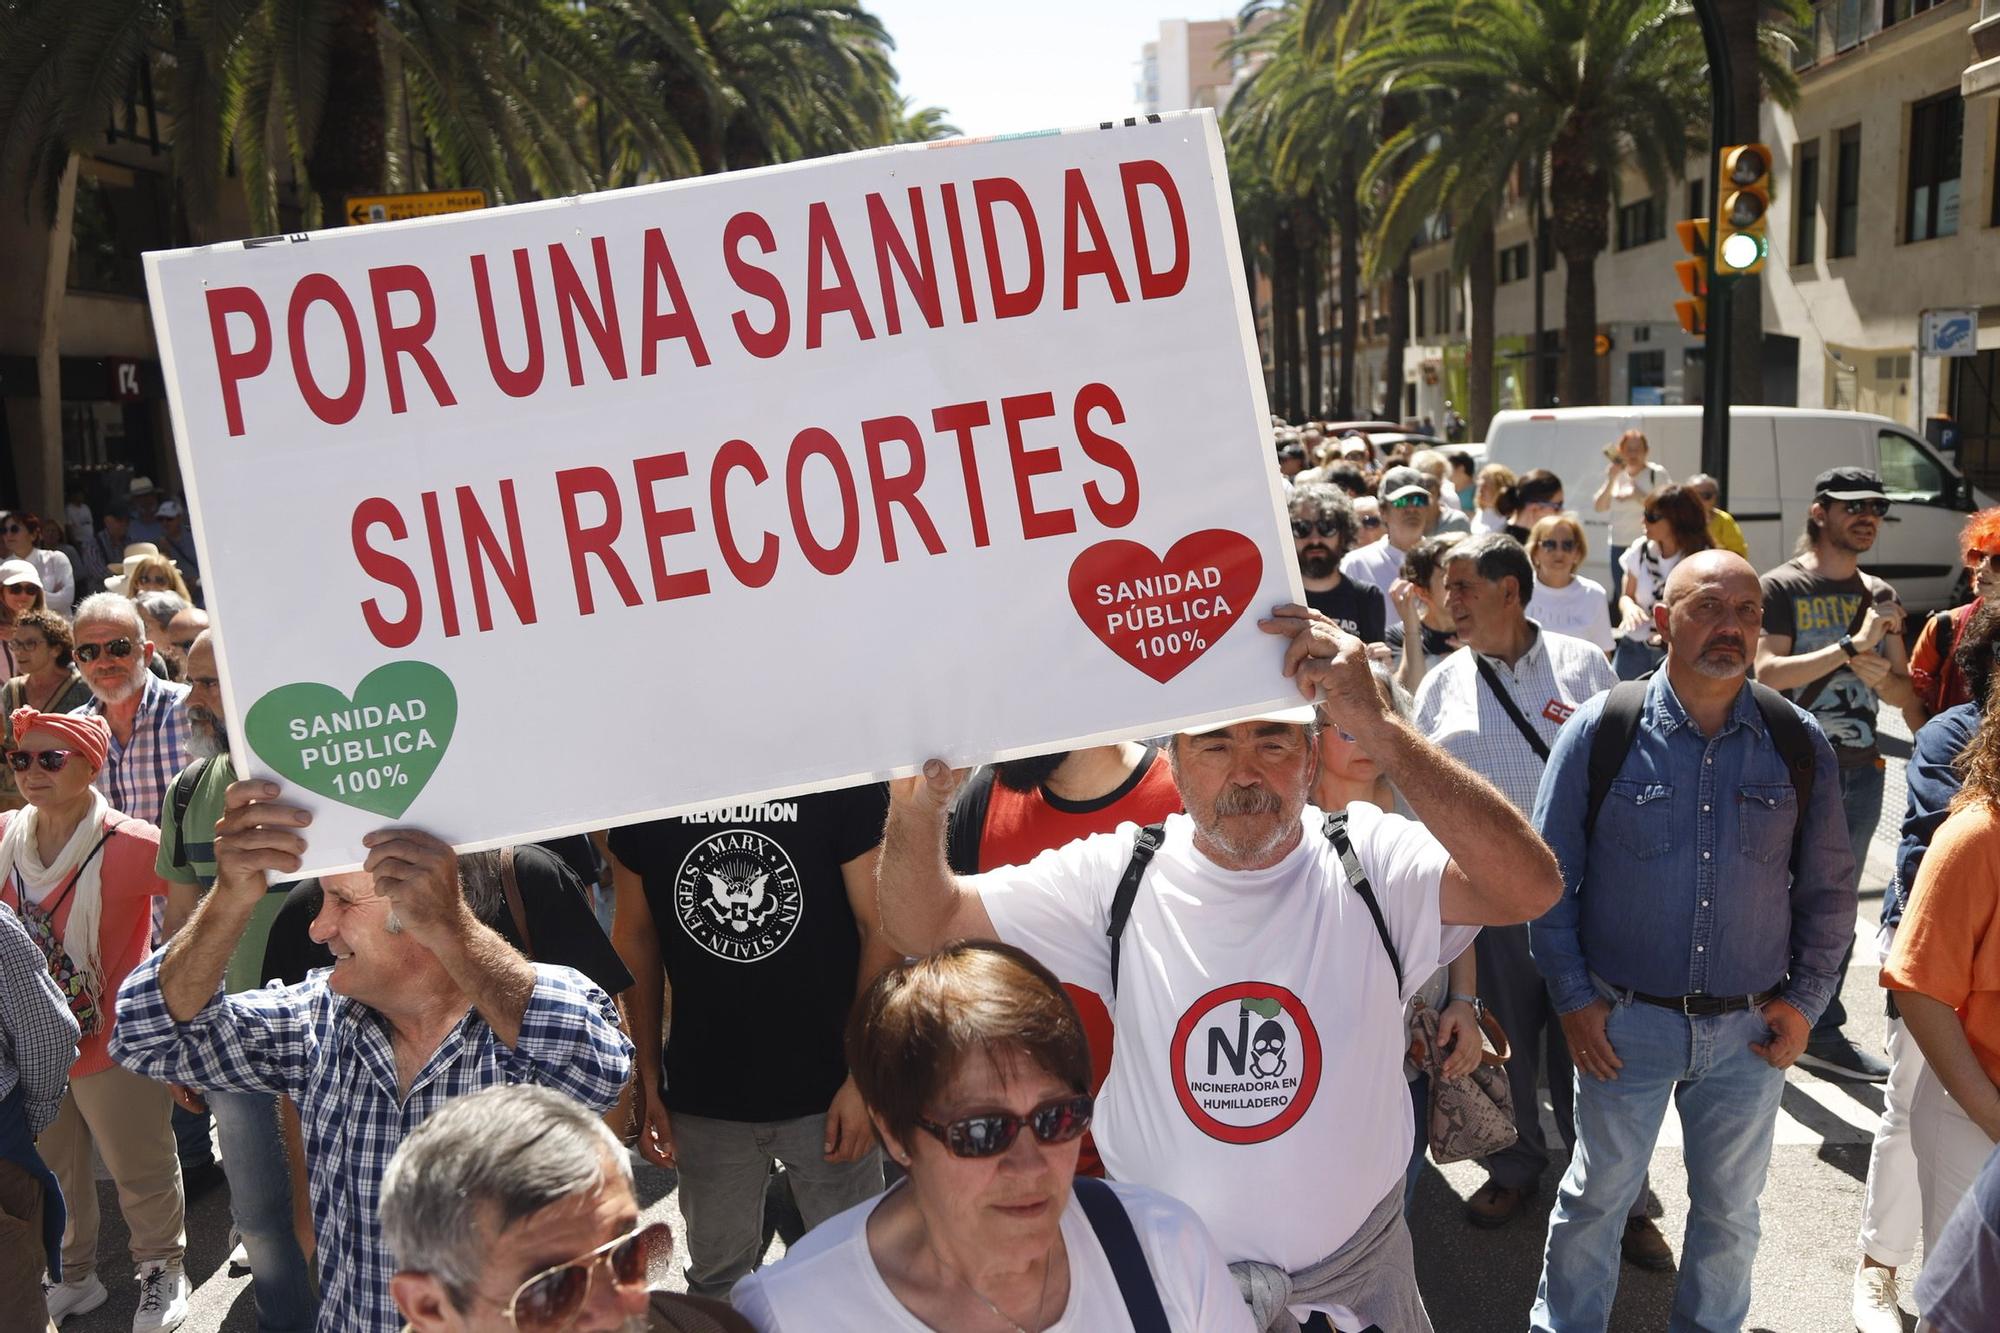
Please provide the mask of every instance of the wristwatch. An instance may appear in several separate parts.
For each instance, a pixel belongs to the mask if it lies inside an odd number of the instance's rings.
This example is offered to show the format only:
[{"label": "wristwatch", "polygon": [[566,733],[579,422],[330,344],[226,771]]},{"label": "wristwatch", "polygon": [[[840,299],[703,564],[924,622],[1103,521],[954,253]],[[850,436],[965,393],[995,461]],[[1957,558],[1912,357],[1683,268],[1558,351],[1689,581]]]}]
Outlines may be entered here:
[{"label": "wristwatch", "polygon": [[1843,634],[1838,642],[1847,658],[1852,659],[1858,656],[1860,651],[1855,644],[1851,634]]},{"label": "wristwatch", "polygon": [[1447,995],[1447,1004],[1455,1002],[1465,1002],[1475,1010],[1475,1020],[1484,1020],[1485,1008],[1482,1000],[1478,996],[1454,992]]}]

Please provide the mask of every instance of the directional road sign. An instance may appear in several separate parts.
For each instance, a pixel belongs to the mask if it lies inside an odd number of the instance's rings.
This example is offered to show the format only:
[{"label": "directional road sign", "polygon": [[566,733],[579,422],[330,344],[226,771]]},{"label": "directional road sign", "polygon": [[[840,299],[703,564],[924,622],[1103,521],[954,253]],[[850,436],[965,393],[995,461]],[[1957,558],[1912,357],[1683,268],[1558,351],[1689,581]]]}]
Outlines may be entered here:
[{"label": "directional road sign", "polygon": [[487,196],[482,188],[372,196],[350,196],[346,201],[346,220],[351,226],[483,209],[487,207]]}]

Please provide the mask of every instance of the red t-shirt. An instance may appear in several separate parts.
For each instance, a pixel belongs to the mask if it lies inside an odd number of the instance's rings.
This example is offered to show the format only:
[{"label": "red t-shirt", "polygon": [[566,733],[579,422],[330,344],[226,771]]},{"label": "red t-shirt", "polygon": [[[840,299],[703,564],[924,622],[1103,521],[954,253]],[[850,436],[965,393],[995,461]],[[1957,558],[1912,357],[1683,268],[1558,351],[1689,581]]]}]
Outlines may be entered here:
[{"label": "red t-shirt", "polygon": [[[975,852],[967,858],[981,873],[1002,866],[1026,864],[1040,853],[1098,833],[1109,832],[1128,821],[1145,827],[1183,809],[1166,755],[1149,745],[1143,758],[1126,781],[1108,795],[1089,802],[1071,802],[1049,793],[1045,787],[1023,794],[991,781]],[[1077,986],[1065,986],[1078,1009],[1090,1047],[1093,1067],[1092,1094],[1101,1088],[1111,1064],[1114,1035],[1111,1016],[1101,996]],[[1101,1177],[1104,1169],[1093,1144],[1086,1138],[1078,1166],[1079,1173]]]},{"label": "red t-shirt", "polygon": [[[129,973],[148,956],[152,924],[152,899],[165,896],[169,887],[154,871],[159,833],[153,825],[114,814],[109,823],[115,830],[99,853],[102,906],[99,931],[103,989],[96,999],[103,1017],[96,1031],[83,1037],[69,1075],[73,1081],[108,1069],[113,1065],[107,1051],[118,990]],[[0,900],[19,911],[19,887],[12,867],[1,867]],[[69,891],[54,912],[54,926],[59,939],[65,934],[76,891]],[[0,813],[0,834],[17,813]],[[80,964],[80,950],[70,956]]]}]

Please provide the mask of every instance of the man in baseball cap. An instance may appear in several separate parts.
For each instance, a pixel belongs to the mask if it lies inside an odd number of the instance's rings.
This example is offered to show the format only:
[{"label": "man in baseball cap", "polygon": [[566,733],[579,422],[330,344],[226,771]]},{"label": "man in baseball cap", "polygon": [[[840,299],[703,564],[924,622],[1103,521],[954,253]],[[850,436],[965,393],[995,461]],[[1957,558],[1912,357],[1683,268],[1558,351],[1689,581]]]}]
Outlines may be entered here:
[{"label": "man in baseball cap", "polygon": [[[1886,764],[1877,742],[1876,720],[1881,703],[1902,707],[1914,699],[1902,634],[1904,611],[1891,584],[1859,569],[1859,559],[1872,548],[1891,504],[1878,473],[1859,466],[1837,466],[1816,476],[1800,554],[1761,577],[1765,611],[1756,662],[1756,677],[1813,714],[1834,747],[1850,841],[1858,852],[1865,850],[1880,816]],[[1812,1032],[1800,1065],[1838,1076],[1883,1081],[1889,1066],[1874,1053],[1857,1047],[1841,1030],[1847,1015],[1837,991]],[[1857,881],[1867,858],[1856,854]]]},{"label": "man in baseball cap", "polygon": [[1400,577],[1406,555],[1436,526],[1438,506],[1425,474],[1416,468],[1399,465],[1385,470],[1376,489],[1387,539],[1352,550],[1341,561],[1342,576],[1378,590],[1386,599],[1390,588]]}]

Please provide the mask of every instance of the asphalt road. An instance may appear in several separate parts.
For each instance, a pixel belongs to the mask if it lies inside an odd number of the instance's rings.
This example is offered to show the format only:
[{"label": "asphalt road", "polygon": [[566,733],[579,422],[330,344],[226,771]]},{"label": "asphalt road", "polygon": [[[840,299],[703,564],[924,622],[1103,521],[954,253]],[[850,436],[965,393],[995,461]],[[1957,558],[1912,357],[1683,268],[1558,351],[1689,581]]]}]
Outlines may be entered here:
[{"label": "asphalt road", "polygon": [[[1756,1261],[1749,1329],[1778,1333],[1842,1333],[1852,1327],[1848,1312],[1870,1138],[1882,1105],[1880,1085],[1830,1081],[1795,1068],[1788,1075],[1762,1209],[1763,1236]],[[1463,1221],[1462,1202],[1484,1183],[1484,1173],[1473,1163],[1426,1170],[1412,1217],[1420,1283],[1438,1333],[1512,1333],[1523,1328],[1533,1298],[1556,1175],[1554,1168],[1530,1212],[1497,1232],[1476,1231]],[[1844,988],[1850,1035],[1870,1050],[1882,1051],[1884,1017],[1873,949],[1874,927],[1905,800],[1899,758],[1909,753],[1900,722],[1884,717],[1884,749],[1892,753],[1881,825],[1868,852],[1857,931],[1859,942]],[[189,1205],[186,1268],[196,1288],[185,1333],[257,1333],[247,1274],[232,1273],[225,1264],[229,1243],[226,1185],[219,1184]],[[113,1186],[101,1180],[100,1275],[112,1291],[106,1306],[63,1324],[64,1333],[125,1333],[137,1298]],[[1611,1325],[1619,1333],[1654,1333],[1667,1328],[1675,1275],[1625,1267]],[[1687,1206],[1678,1121],[1670,1114],[1652,1162],[1652,1183],[1660,1205],[1657,1222],[1678,1255]],[[682,1234],[672,1174],[641,1164],[637,1174],[649,1218],[664,1217]],[[1916,1328],[1910,1292],[1918,1268],[1905,1268],[1906,1327]]]}]

